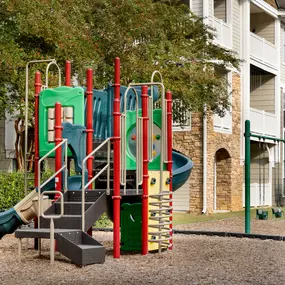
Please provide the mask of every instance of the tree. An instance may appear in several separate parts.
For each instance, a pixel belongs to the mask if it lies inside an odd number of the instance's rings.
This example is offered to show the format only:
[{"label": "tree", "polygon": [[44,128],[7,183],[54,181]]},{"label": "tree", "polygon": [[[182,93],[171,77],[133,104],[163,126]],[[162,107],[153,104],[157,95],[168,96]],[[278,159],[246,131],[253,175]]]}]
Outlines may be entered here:
[{"label": "tree", "polygon": [[[1,56],[0,65],[0,117],[4,118],[6,112],[16,115],[15,118],[15,128],[17,135],[15,146],[16,151],[17,165],[19,169],[23,168],[23,153],[24,131],[25,85],[25,67],[27,62],[34,59],[42,59],[55,58],[59,63],[63,64],[66,59],[72,59],[74,70],[81,75],[85,72],[85,68],[97,60],[96,53],[94,50],[94,43],[90,35],[90,26],[88,26],[84,18],[87,13],[85,1],[40,1],[18,0],[14,1],[0,0],[0,52]],[[30,74],[33,75],[38,68],[44,76],[45,64],[40,64],[31,66]],[[33,107],[31,103],[29,113],[31,115],[29,128],[33,129]],[[30,86],[33,86],[33,76],[30,76]],[[30,99],[33,100],[33,92],[31,87],[30,94]],[[33,138],[29,136],[31,144]],[[41,78],[45,83],[45,77]]]},{"label": "tree", "polygon": [[[19,133],[19,141],[23,141],[23,126],[22,122],[24,107],[24,91],[25,63],[32,59],[56,58],[58,62],[63,64],[65,59],[71,59],[73,63],[73,72],[77,73],[81,82],[84,77],[86,67],[92,67],[96,72],[95,86],[102,89],[113,77],[113,59],[117,56],[121,57],[122,67],[122,84],[127,84],[132,81],[149,81],[152,71],[156,69],[162,73],[166,87],[172,90],[174,97],[182,100],[184,107],[196,111],[201,111],[205,102],[211,111],[223,113],[229,106],[227,87],[227,83],[216,75],[214,70],[215,66],[222,67],[230,66],[238,69],[239,61],[233,53],[213,43],[213,31],[203,24],[203,20],[193,15],[186,6],[177,1],[167,0],[96,0],[92,1],[82,0],[33,0],[18,0],[12,1],[0,0],[0,52],[1,56],[0,67],[0,115],[4,118],[5,112],[14,113],[17,109],[16,128]],[[173,111],[176,120],[182,120],[181,113]],[[37,69],[44,70],[43,64],[32,68],[31,74]]]},{"label": "tree", "polygon": [[[112,61],[115,56],[120,56],[122,63],[122,77],[124,84],[134,81],[149,81],[150,75],[154,69],[161,71],[166,86],[173,91],[174,97],[181,99],[185,108],[194,111],[202,111],[205,103],[211,111],[223,114],[229,107],[227,81],[215,74],[215,67],[223,68],[228,67],[238,68],[239,61],[234,53],[213,43],[214,31],[209,27],[204,25],[203,19],[196,17],[185,5],[181,5],[180,1],[162,0],[158,1],[146,0],[122,0],[114,1],[98,0],[93,2],[92,12],[93,22],[92,36],[98,44],[98,50],[101,54],[100,60],[97,64],[98,76],[97,82],[103,84],[112,77]],[[174,110],[175,119],[182,120],[181,113]]]}]

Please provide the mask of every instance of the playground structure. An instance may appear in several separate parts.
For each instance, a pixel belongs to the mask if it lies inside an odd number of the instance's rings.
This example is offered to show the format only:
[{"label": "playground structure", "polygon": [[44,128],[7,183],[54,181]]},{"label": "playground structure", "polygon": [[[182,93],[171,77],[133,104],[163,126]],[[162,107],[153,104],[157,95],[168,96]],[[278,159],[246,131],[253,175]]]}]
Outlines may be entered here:
[{"label": "playground structure", "polygon": [[[250,138],[257,138],[259,142],[259,149],[261,149],[261,141],[264,144],[269,142],[273,142],[274,146],[274,163],[277,163],[277,167],[274,173],[274,178],[275,190],[278,194],[277,201],[277,206],[280,207],[280,200],[282,197],[283,193],[281,193],[280,179],[279,175],[280,175],[279,163],[280,157],[280,143],[285,143],[285,140],[278,138],[271,137],[267,136],[263,136],[251,133],[250,126],[250,121],[246,119],[245,124],[245,134],[244,132],[245,140],[245,233],[250,235],[250,218],[251,196],[250,178],[251,172],[250,173],[251,153],[251,142]],[[261,168],[260,158],[261,154],[259,154],[259,178],[260,195],[261,197],[261,186],[263,190],[263,202],[265,198],[265,184],[263,181],[263,187],[262,187],[262,183],[261,178],[265,179],[265,171],[264,166],[261,172]],[[268,217],[268,210],[256,209],[256,217],[259,219],[266,220]],[[282,217],[282,208],[272,208],[272,215],[278,218]],[[266,145],[262,147],[266,149]],[[275,148],[275,147],[277,147],[277,152]]]},{"label": "playground structure", "polygon": [[[165,91],[160,72],[154,72],[150,83],[133,83],[126,87],[120,87],[120,59],[115,58],[115,83],[103,90],[94,90],[92,84],[92,69],[87,70],[87,86],[85,91],[82,87],[70,87],[71,63],[66,63],[66,75],[65,86],[61,86],[60,69],[59,73],[59,88],[48,88],[48,69],[53,63],[59,68],[55,61],[49,62],[46,74],[46,84],[42,89],[39,71],[35,77],[35,97],[34,110],[35,124],[34,185],[35,189],[13,208],[0,214],[0,236],[16,231],[15,235],[18,239],[21,253],[21,238],[38,238],[39,255],[41,251],[41,238],[51,238],[51,261],[54,253],[53,243],[56,238],[56,249],[77,264],[82,265],[105,262],[105,247],[91,237],[93,223],[106,211],[113,221],[114,230],[113,243],[113,258],[120,258],[120,250],[141,251],[143,255],[153,250],[172,249],[172,192],[182,186],[189,178],[193,164],[191,160],[183,155],[172,150],[172,92]],[[48,157],[55,157],[55,174],[45,181],[41,181],[41,162]],[[20,225],[28,223],[33,217],[37,217],[34,228],[23,228],[16,230]],[[69,176],[69,160],[73,158],[76,175]],[[28,175],[25,174],[25,191],[28,191]],[[156,110],[154,106],[158,100],[162,108]],[[26,119],[28,106],[28,96],[26,96]],[[155,76],[161,77],[159,82],[154,81]],[[27,140],[25,147],[27,155]],[[24,163],[27,165],[27,156]]]}]

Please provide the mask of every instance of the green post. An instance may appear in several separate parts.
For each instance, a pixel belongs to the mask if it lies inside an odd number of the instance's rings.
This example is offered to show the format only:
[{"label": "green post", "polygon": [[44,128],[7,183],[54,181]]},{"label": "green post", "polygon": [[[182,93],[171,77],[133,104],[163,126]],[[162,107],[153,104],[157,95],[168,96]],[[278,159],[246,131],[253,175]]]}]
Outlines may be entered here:
[{"label": "green post", "polygon": [[250,135],[251,137],[250,128],[250,121],[246,119],[245,124],[245,173],[245,233],[250,233]]}]

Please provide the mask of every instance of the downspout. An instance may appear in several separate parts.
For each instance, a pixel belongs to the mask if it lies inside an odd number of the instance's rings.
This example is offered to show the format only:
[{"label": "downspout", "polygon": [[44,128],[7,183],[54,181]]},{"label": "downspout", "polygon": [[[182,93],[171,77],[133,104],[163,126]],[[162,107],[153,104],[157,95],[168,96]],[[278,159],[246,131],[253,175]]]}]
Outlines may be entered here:
[{"label": "downspout", "polygon": [[205,214],[206,214],[207,208],[207,107],[205,103],[204,107],[203,116],[203,206],[202,213]]},{"label": "downspout", "polygon": [[[205,214],[207,210],[207,117],[206,112],[207,108],[205,103],[204,107],[203,116],[203,206],[202,213]],[[209,3],[208,0],[203,0],[203,21],[206,26],[209,22],[209,18],[208,20],[209,14],[208,7]]]}]

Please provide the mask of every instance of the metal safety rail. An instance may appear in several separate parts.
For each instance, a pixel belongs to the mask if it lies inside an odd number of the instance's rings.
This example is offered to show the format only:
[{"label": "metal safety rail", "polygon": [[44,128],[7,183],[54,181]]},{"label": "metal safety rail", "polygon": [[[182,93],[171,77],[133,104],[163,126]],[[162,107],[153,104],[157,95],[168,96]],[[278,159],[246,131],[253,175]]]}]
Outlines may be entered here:
[{"label": "metal safety rail", "polygon": [[[87,156],[86,156],[82,162],[82,231],[85,231],[85,191],[106,169],[107,171],[107,185],[106,194],[110,196],[110,152],[111,148],[110,146],[111,142],[111,138],[108,138],[103,142]],[[93,155],[105,145],[106,144],[108,144],[107,157],[107,163],[94,177],[90,179],[86,185],[85,184],[85,171],[87,170],[86,165],[86,163],[89,158],[93,158]]]},{"label": "metal safety rail", "polygon": [[[152,147],[151,147],[153,143],[153,99],[154,85],[151,85],[151,94],[149,97],[149,142],[149,161],[150,163],[153,159],[153,156]],[[162,138],[164,139],[165,150],[165,157],[167,157],[167,151],[166,153],[167,147],[167,142],[166,135],[167,131],[166,122],[166,105],[164,105],[165,111],[165,117],[163,118],[165,121],[165,132],[162,133],[166,136]],[[151,83],[154,83],[154,78],[157,74],[160,78],[160,82],[164,87],[163,80],[161,73],[158,71],[154,71],[152,74],[151,79]],[[163,87],[162,93],[165,94],[164,91],[165,93],[165,88]],[[166,95],[162,96],[164,99],[164,97]],[[160,99],[163,100],[162,98]]]},{"label": "metal safety rail", "polygon": [[41,185],[40,176],[39,174],[38,179],[38,204],[39,202],[38,211],[38,228],[40,228],[40,221],[39,217],[41,216],[41,207],[42,209],[41,202],[41,193],[42,188],[46,185],[54,178],[56,183],[58,182],[56,178],[55,177],[60,173],[64,171],[64,192],[68,191],[67,190],[67,186],[68,168],[67,166],[68,162],[68,140],[64,138],[61,142],[46,154],[38,161],[38,165],[37,165],[39,173],[40,173],[40,166],[42,161],[59,148],[63,146],[65,151],[64,155],[65,159],[64,160],[64,165],[49,178],[43,182]]},{"label": "metal safety rail", "polygon": [[[167,138],[167,133],[166,116],[167,112],[166,111],[165,89],[163,83],[159,82],[152,82],[150,83],[130,83],[129,85],[130,87],[143,86],[160,86],[162,90],[161,97],[161,103],[162,115],[161,126],[162,136],[163,138]],[[160,170],[161,174],[163,173],[163,168],[164,164],[168,161],[167,157],[166,144],[165,139],[161,139],[163,140],[160,140],[161,155],[160,162]],[[160,180],[160,192],[164,191],[163,190],[163,176],[162,174]],[[150,148],[152,145],[151,143],[151,146],[149,145]]]},{"label": "metal safety rail", "polygon": [[[58,219],[62,217],[64,214],[64,200],[63,195],[61,191],[45,191],[41,194],[41,198],[40,201],[42,201],[44,194],[58,194],[60,197],[60,214],[58,215],[46,215],[43,213],[43,209],[41,208],[42,217],[48,219],[50,219],[50,263],[53,264],[54,264],[54,254],[55,250],[54,233],[54,219]],[[39,254],[41,250],[41,247],[39,247]]]},{"label": "metal safety rail", "polygon": [[49,63],[46,68],[46,83],[47,84],[43,85],[43,89],[44,89],[48,88],[49,78],[48,73],[49,75],[49,69],[51,65],[55,65],[57,67],[58,73],[58,86],[61,86],[61,70],[57,63],[55,62],[57,61],[53,61]]},{"label": "metal safety rail", "polygon": [[[48,67],[52,64],[56,64],[56,60],[54,59],[47,59],[45,60],[34,60],[27,62],[26,66],[25,85],[25,131],[24,152],[24,167],[25,171],[24,180],[25,196],[27,195],[28,189],[28,157],[31,153],[28,152],[28,130],[29,112],[30,108],[29,107],[29,65],[37,63],[37,64],[42,63],[49,63],[47,69],[47,73],[48,71]],[[60,78],[61,74],[59,71],[59,76]]]},{"label": "metal safety rail", "polygon": [[[155,86],[161,86],[161,108],[162,112],[161,116],[161,134],[162,138],[160,142],[161,153],[160,160],[160,189],[158,195],[150,195],[150,199],[156,200],[156,202],[150,202],[149,204],[158,207],[151,214],[157,213],[159,215],[157,216],[152,215],[151,220],[158,221],[158,224],[149,224],[149,228],[154,228],[158,229],[158,232],[150,232],[155,234],[152,236],[158,236],[157,239],[149,240],[152,242],[159,242],[159,252],[161,252],[162,247],[169,247],[171,246],[169,242],[171,239],[171,229],[166,226],[173,224],[170,218],[172,207],[169,205],[172,203],[171,194],[170,192],[164,191],[163,187],[164,183],[163,178],[164,163],[168,163],[167,142],[167,115],[165,93],[165,88],[163,82],[161,73],[159,71],[155,71],[152,75],[150,83],[130,83],[129,85],[130,87],[141,86],[151,86],[151,100],[152,100],[153,88]],[[153,160],[152,148],[152,138],[153,126],[153,111],[152,109],[151,117],[148,118],[152,126],[149,129],[149,138],[148,151],[149,161]],[[154,82],[154,77],[157,73],[160,77],[161,82]],[[166,217],[162,214],[167,212],[165,211],[169,211]],[[153,102],[153,101],[150,102],[153,109]],[[149,112],[150,115],[150,109]]]},{"label": "metal safety rail", "polygon": [[136,188],[136,194],[138,194],[139,185],[142,185],[143,175],[143,164],[142,151],[143,147],[142,142],[142,117],[139,117],[138,112],[138,94],[135,88],[129,86],[126,90],[124,94],[124,110],[121,116],[121,179],[120,177],[121,184],[124,188],[124,195],[126,195],[126,149],[127,147],[126,142],[127,138],[126,129],[127,97],[128,92],[131,90],[135,93],[136,99],[136,127],[137,125],[136,132]]}]

